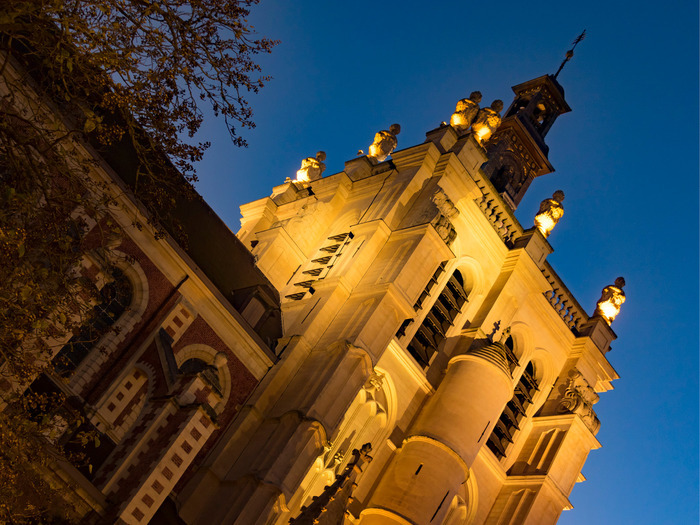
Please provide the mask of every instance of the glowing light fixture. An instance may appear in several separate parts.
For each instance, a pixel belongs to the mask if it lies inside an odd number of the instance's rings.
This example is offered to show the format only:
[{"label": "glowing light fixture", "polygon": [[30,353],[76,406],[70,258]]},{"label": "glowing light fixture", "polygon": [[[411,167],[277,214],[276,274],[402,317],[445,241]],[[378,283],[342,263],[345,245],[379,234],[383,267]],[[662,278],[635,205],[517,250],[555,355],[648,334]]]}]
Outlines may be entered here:
[{"label": "glowing light fixture", "polygon": [[626,299],[624,291],[622,289],[625,285],[625,281],[623,277],[618,277],[613,285],[606,286],[602,291],[602,295],[596,305],[594,316],[601,316],[610,325],[619,313],[622,305]]},{"label": "glowing light fixture", "polygon": [[550,234],[554,227],[557,222],[548,214],[538,214],[535,218],[535,225],[546,238]]},{"label": "glowing light fixture", "polygon": [[388,130],[383,130],[376,133],[373,143],[369,147],[368,157],[375,162],[383,162],[392,152],[398,145],[397,136],[400,132],[401,128],[399,124],[392,124]]},{"label": "glowing light fixture", "polygon": [[491,136],[491,131],[487,125],[481,124],[473,125],[472,128],[475,134],[475,137],[480,144],[482,142]]},{"label": "glowing light fixture", "polygon": [[296,173],[296,182],[309,182],[309,178],[308,176],[307,169],[299,169]]},{"label": "glowing light fixture", "polygon": [[503,109],[503,102],[497,99],[492,102],[491,107],[485,107],[480,109],[472,125],[472,130],[474,134],[474,137],[480,144],[490,138],[493,133],[497,130],[500,125],[502,120],[499,112]]},{"label": "glowing light fixture", "polygon": [[555,226],[564,214],[564,209],[561,203],[564,199],[564,192],[558,189],[550,198],[546,199],[541,202],[539,210],[534,219],[535,225],[545,238],[549,236]]},{"label": "glowing light fixture", "polygon": [[326,159],[326,153],[322,151],[318,151],[315,158],[309,157],[302,160],[301,168],[296,173],[296,178],[294,182],[301,183],[311,182],[320,178],[326,166],[323,161]]}]

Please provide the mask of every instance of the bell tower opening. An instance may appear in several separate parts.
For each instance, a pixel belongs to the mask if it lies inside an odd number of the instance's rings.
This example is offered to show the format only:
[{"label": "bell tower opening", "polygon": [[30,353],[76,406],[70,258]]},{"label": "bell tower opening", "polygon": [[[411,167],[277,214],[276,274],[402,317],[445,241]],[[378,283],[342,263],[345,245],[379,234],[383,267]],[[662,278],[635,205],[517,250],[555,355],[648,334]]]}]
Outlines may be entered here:
[{"label": "bell tower opening", "polygon": [[564,98],[564,90],[552,75],[545,75],[512,87],[515,97],[507,111],[499,128],[485,145],[489,160],[483,167],[484,171],[509,206],[514,210],[522,199],[530,184],[536,177],[553,172],[554,168],[548,160],[549,149],[544,140],[558,116],[571,110]]}]

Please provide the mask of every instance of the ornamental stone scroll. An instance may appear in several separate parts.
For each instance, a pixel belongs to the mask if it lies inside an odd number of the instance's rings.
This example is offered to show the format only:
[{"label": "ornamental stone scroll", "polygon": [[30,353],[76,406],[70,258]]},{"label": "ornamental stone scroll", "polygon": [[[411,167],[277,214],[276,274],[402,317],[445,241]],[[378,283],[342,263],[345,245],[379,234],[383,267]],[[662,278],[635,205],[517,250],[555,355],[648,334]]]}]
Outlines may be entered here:
[{"label": "ornamental stone scroll", "polygon": [[559,403],[558,412],[563,413],[571,413],[579,416],[590,431],[595,435],[598,431],[600,427],[600,422],[591,406],[599,401],[599,396],[588,383],[579,371],[574,370],[566,383],[564,394]]}]

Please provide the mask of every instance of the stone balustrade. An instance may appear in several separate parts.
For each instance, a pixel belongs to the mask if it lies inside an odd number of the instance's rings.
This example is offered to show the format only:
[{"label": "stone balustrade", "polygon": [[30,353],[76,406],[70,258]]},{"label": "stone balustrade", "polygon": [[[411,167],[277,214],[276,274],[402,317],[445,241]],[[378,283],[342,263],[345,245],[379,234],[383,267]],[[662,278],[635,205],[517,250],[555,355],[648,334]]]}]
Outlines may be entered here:
[{"label": "stone balustrade", "polygon": [[509,248],[513,247],[515,239],[522,234],[522,228],[498,195],[495,191],[489,191],[488,187],[479,185],[483,193],[481,198],[475,199],[475,202],[503,241]]},{"label": "stone balustrade", "polygon": [[553,289],[544,292],[545,297],[554,309],[575,335],[579,335],[579,327],[588,320],[588,316],[562,281],[547,261],[543,269],[543,274]]}]

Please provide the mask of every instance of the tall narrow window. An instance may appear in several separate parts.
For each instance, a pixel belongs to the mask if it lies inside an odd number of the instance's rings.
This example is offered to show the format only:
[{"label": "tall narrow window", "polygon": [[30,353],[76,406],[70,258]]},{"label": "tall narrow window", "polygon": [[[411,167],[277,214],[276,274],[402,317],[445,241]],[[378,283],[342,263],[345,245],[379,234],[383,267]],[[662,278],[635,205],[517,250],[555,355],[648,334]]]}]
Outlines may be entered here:
[{"label": "tall narrow window", "polygon": [[130,282],[119,269],[115,268],[112,272],[113,280],[103,286],[100,292],[100,303],[94,307],[89,320],[81,327],[80,331],[69,340],[56,355],[54,359],[54,366],[56,371],[63,374],[72,373],[87,356],[99,340],[126,310],[130,304],[134,293]]},{"label": "tall narrow window", "polygon": [[408,351],[420,365],[424,367],[428,366],[432,357],[437,351],[439,345],[446,337],[446,333],[453,324],[462,307],[467,301],[467,294],[464,289],[464,281],[460,271],[455,271],[448,280],[445,286],[425,318],[408,347]]},{"label": "tall narrow window", "polygon": [[514,351],[514,343],[513,339],[510,335],[505,342],[506,357],[511,375],[513,372],[520,364]]},{"label": "tall narrow window", "polygon": [[535,378],[535,370],[531,361],[526,367],[521,376],[515,388],[513,397],[507,404],[488,440],[487,444],[490,450],[500,459],[506,455],[506,451],[508,447],[513,441],[513,437],[520,428],[520,424],[525,417],[528,407],[532,404],[534,395],[538,390],[538,384]]}]

